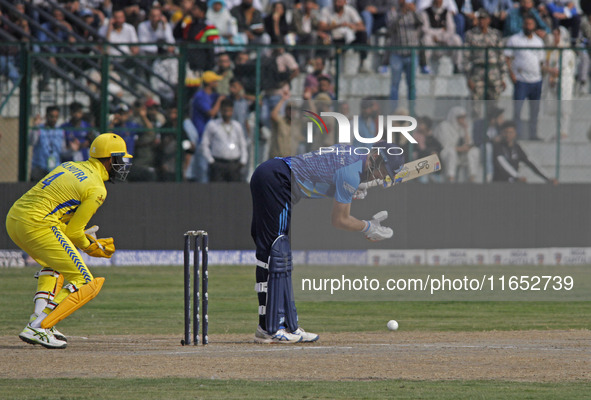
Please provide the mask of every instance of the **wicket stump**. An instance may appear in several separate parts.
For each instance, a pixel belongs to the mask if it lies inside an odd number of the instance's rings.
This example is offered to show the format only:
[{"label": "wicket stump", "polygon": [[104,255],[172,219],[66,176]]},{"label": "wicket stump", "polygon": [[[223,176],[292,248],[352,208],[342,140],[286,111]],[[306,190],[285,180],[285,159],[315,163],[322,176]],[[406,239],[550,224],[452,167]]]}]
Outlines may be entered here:
[{"label": "wicket stump", "polygon": [[[191,312],[192,310],[193,326],[192,334],[193,338],[193,344],[197,345],[199,341],[200,318],[199,311],[199,301],[201,297],[202,327],[202,345],[208,344],[208,232],[201,230],[196,231],[187,231],[184,235],[184,326],[184,339],[180,341],[182,346],[191,344]],[[193,286],[192,284],[193,304],[191,308],[191,267],[190,263],[191,241],[193,238]],[[200,291],[200,251],[201,253],[201,294]]]}]

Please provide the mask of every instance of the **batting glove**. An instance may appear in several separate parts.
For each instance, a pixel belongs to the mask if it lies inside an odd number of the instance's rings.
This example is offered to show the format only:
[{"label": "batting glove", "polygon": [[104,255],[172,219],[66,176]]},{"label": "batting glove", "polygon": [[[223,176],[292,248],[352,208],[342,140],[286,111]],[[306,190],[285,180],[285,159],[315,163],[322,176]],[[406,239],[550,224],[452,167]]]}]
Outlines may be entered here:
[{"label": "batting glove", "polygon": [[357,189],[358,190],[354,193],[353,198],[355,200],[361,200],[363,199],[367,196],[367,192],[368,193],[366,188],[361,188],[361,187]]},{"label": "batting glove", "polygon": [[388,216],[388,211],[381,211],[373,216],[372,220],[366,221],[367,226],[362,232],[367,240],[372,241],[379,241],[393,237],[393,230],[388,227],[381,226],[381,221],[385,220]]}]

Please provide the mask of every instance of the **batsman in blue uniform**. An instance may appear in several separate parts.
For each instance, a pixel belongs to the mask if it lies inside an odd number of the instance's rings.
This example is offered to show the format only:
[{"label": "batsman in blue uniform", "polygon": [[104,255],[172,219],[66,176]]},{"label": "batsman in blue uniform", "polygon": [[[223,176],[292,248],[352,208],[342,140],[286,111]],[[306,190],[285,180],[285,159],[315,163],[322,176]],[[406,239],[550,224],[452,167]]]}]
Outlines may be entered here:
[{"label": "batsman in blue uniform", "polygon": [[318,341],[319,335],[304,331],[299,325],[292,289],[292,262],[289,235],[292,206],[302,198],[312,199],[333,198],[331,221],[334,227],[349,231],[358,231],[369,241],[378,241],[392,237],[393,230],[380,224],[388,216],[386,211],[379,212],[370,220],[360,220],[350,214],[351,204],[354,197],[359,195],[358,189],[361,183],[384,179],[388,176],[393,180],[396,173],[404,164],[404,157],[400,148],[391,143],[377,143],[370,149],[340,144],[296,156],[270,159],[262,164],[255,170],[250,183],[253,205],[253,215],[251,233],[255,243],[257,264],[255,289],[258,293],[259,307],[259,323],[255,335],[255,343],[293,343]]}]

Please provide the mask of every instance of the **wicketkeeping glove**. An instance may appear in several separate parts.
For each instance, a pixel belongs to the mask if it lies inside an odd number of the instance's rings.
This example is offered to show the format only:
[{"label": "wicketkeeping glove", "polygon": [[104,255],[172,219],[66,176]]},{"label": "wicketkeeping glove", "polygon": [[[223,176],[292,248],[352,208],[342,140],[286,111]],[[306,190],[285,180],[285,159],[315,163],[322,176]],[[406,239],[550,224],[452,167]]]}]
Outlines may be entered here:
[{"label": "wicketkeeping glove", "polygon": [[393,236],[393,230],[390,228],[381,226],[381,221],[385,220],[388,216],[388,211],[381,211],[373,216],[371,221],[363,221],[367,223],[367,227],[362,232],[367,240],[372,241],[378,241],[390,238]]},{"label": "wicketkeeping glove", "polygon": [[97,239],[96,234],[99,228],[99,227],[95,225],[85,231],[85,235],[91,243],[86,249],[83,249],[84,252],[93,257],[97,257],[110,258],[115,251],[114,241],[113,238],[105,238]]}]

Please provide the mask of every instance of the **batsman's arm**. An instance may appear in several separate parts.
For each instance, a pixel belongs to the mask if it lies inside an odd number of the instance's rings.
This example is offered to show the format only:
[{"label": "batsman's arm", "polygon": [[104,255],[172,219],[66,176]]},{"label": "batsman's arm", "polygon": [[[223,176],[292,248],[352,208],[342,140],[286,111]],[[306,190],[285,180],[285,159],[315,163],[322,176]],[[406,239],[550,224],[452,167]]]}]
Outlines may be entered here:
[{"label": "batsman's arm", "polygon": [[336,200],[333,200],[333,206],[331,216],[331,222],[334,227],[345,230],[350,231],[360,231],[364,230],[367,226],[366,222],[358,219],[354,217],[350,214],[351,204],[349,203],[341,203]]},{"label": "batsman's arm", "polygon": [[75,246],[81,249],[87,248],[91,245],[84,232],[85,228],[89,221],[103,202],[106,197],[106,190],[102,189],[102,190],[99,189],[90,193],[80,204],[67,226],[65,233]]}]

